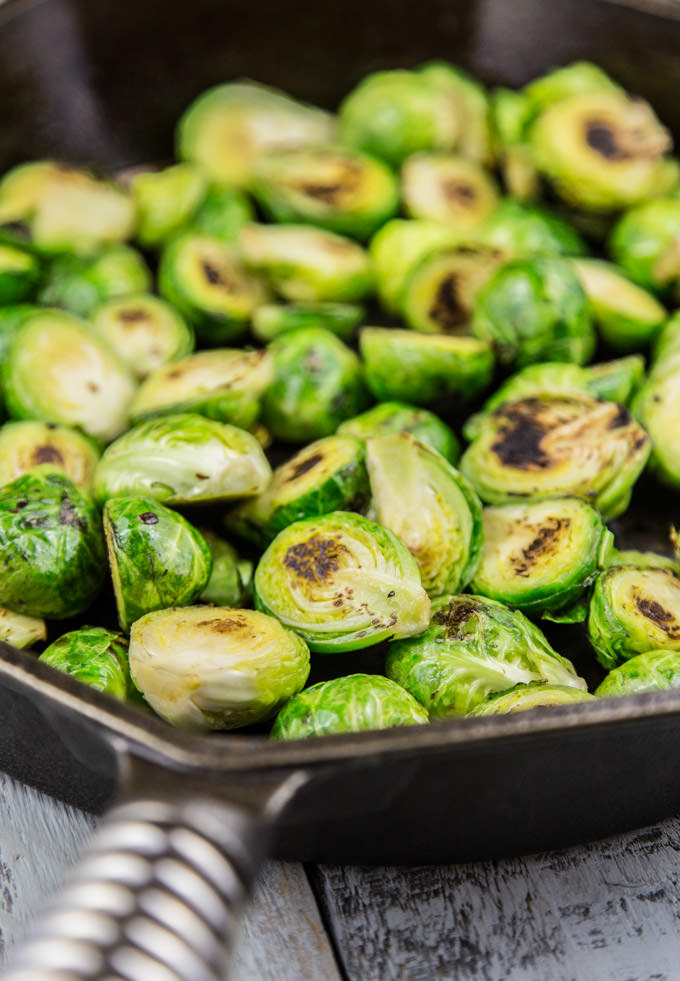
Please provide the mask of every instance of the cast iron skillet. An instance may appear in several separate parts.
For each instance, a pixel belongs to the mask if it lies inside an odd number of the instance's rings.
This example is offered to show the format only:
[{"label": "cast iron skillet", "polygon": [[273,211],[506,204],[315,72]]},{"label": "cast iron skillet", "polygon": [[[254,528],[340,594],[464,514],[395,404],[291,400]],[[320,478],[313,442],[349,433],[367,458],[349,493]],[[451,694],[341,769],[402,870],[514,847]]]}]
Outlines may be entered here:
[{"label": "cast iron skillet", "polygon": [[[439,722],[428,726],[278,745],[251,735],[201,736],[183,733],[54,672],[31,656],[0,644],[0,767],[38,787],[82,807],[101,811],[113,797],[123,801],[103,824],[94,845],[60,897],[39,920],[33,942],[17,949],[7,978],[40,981],[125,978],[129,981],[212,981],[220,976],[223,944],[233,933],[235,915],[265,851],[282,857],[367,863],[451,861],[547,849],[647,824],[680,809],[680,691],[486,719]],[[680,11],[659,2],[626,6],[602,0],[418,0],[350,0],[330,5],[314,0],[133,0],[11,0],[0,11],[0,168],[34,157],[53,156],[114,170],[141,161],[169,158],[174,121],[192,97],[211,84],[244,74],[279,86],[304,99],[331,107],[366,72],[441,57],[456,61],[488,81],[516,85],[556,64],[580,57],[596,60],[627,86],[651,100],[666,123],[680,135]],[[658,548],[677,500],[650,487],[641,492],[620,530],[622,546]],[[579,669],[589,655],[576,651]]]}]

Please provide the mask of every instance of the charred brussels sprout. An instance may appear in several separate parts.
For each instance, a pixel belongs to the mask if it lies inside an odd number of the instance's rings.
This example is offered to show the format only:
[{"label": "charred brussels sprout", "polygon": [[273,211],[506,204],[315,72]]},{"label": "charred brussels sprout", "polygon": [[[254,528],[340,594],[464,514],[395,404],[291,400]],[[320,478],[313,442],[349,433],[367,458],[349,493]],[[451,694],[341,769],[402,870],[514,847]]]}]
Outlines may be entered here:
[{"label": "charred brussels sprout", "polygon": [[355,353],[327,330],[309,327],[285,334],[273,341],[269,348],[274,362],[274,379],[264,395],[262,420],[275,437],[292,442],[306,442],[334,433],[340,423],[364,409],[369,401],[363,380],[360,363]]},{"label": "charred brussels sprout", "polygon": [[30,648],[35,642],[46,640],[47,635],[46,623],[40,618],[32,617],[19,614],[0,606],[0,641],[21,649]]},{"label": "charred brussels sprout", "polygon": [[489,345],[475,338],[423,334],[405,330],[391,330],[380,328],[364,328],[360,333],[359,345],[364,364],[366,381],[374,396],[380,400],[402,400],[418,405],[428,405],[440,398],[449,397],[464,401],[473,398],[486,388],[492,377],[494,362],[493,354]]},{"label": "charred brussels sprout", "polygon": [[27,250],[11,245],[0,242],[0,305],[14,304],[31,297],[40,279],[41,271],[39,261]]},{"label": "charred brussels sprout", "polygon": [[502,200],[480,230],[479,236],[482,241],[509,256],[520,258],[543,254],[554,255],[579,256],[587,252],[586,245],[576,230],[568,223],[546,209],[538,206],[525,204],[511,198]]},{"label": "charred brussels sprout", "polygon": [[408,691],[427,709],[431,718],[466,714],[476,707],[487,695],[535,681],[542,681],[584,691],[587,685],[576,673],[571,663],[554,651],[541,631],[519,612],[491,599],[472,595],[449,595],[433,600],[432,622],[423,636],[392,642],[387,658],[386,674]]},{"label": "charred brussels sprout", "polygon": [[237,188],[213,186],[209,188],[200,206],[193,216],[190,225],[192,231],[200,233],[220,239],[226,243],[236,245],[241,227],[256,220],[255,210],[246,194]]},{"label": "charred brussels sprout", "polygon": [[677,295],[680,279],[680,200],[673,198],[662,198],[641,204],[625,213],[614,226],[609,241],[609,249],[613,259],[635,283],[649,290],[662,294],[671,291]]},{"label": "charred brussels sprout", "polygon": [[554,257],[541,256],[528,260],[515,260],[502,265],[480,290],[475,304],[473,326],[475,336],[492,344],[500,361],[521,366],[542,361],[562,361],[583,364],[591,358],[595,347],[595,337],[586,296],[575,273],[567,261]]},{"label": "charred brussels sprout", "polygon": [[111,298],[149,292],[151,288],[151,275],[141,255],[134,249],[128,246],[112,246],[92,256],[85,257],[65,255],[55,260],[48,270],[39,294],[41,304],[60,307],[80,316],[87,317],[102,303]]},{"label": "charred brussels sprout", "polygon": [[82,490],[90,491],[95,467],[99,457],[99,452],[94,442],[76,430],[54,424],[28,420],[6,423],[0,430],[0,485],[7,484],[37,466],[48,465],[62,471]]},{"label": "charred brussels sprout", "polygon": [[588,635],[599,661],[608,671],[634,655],[657,649],[680,650],[680,578],[670,569],[634,566],[613,566],[602,574],[596,582],[591,599],[588,623]]},{"label": "charred brussels sprout", "polygon": [[540,682],[533,682],[529,684],[518,684],[508,691],[489,695],[474,709],[468,714],[474,717],[513,713],[532,709],[594,701],[595,697],[587,692],[571,687]]},{"label": "charred brussels sprout", "polygon": [[643,355],[635,354],[623,358],[591,365],[585,368],[588,390],[593,397],[600,399],[628,404],[633,396],[644,380],[645,366]]},{"label": "charred brussels sprout", "polygon": [[410,156],[402,167],[402,194],[405,210],[412,218],[445,222],[463,233],[474,233],[497,206],[498,190],[494,180],[487,171],[473,160],[459,155],[429,154],[424,153]]},{"label": "charred brussels sprout", "polygon": [[257,308],[253,315],[252,330],[255,337],[262,342],[266,343],[285,333],[304,327],[318,327],[326,329],[344,341],[350,341],[364,316],[364,308],[355,304],[327,303],[317,304],[292,304],[288,305],[266,304]]},{"label": "charred brussels sprout", "polygon": [[476,572],[483,543],[481,503],[468,481],[437,452],[419,442],[411,434],[397,433],[367,439],[366,461],[371,485],[371,516],[385,527],[393,531],[412,553],[419,567],[423,586],[432,597],[464,588]]},{"label": "charred brussels sprout", "polygon": [[102,692],[124,701],[143,705],[143,700],[133,683],[129,672],[127,641],[122,635],[104,628],[87,626],[64,634],[46,648],[40,657],[41,661]]},{"label": "charred brussels sprout", "polygon": [[369,497],[369,482],[364,460],[365,454],[363,442],[351,436],[329,436],[311,444],[275,470],[271,482],[262,493],[238,506],[227,518],[227,524],[245,538],[266,546],[281,530],[295,521],[318,516],[337,510],[360,510],[367,504]]},{"label": "charred brussels sprout", "polygon": [[226,541],[207,529],[202,528],[201,532],[210,550],[212,558],[212,570],[207,584],[200,596],[202,602],[222,606],[239,608],[248,605],[251,599],[253,567],[252,562],[240,558],[235,548]]},{"label": "charred brussels sprout", "polygon": [[297,102],[278,90],[248,82],[235,82],[214,87],[201,94],[185,111],[178,123],[176,144],[179,157],[197,164],[210,180],[218,184],[249,187],[255,161],[262,153],[282,147],[302,147],[328,143],[334,136],[334,121],[332,116],[314,107]]},{"label": "charred brussels sprout", "polygon": [[192,329],[175,309],[155,296],[144,293],[110,300],[95,309],[91,319],[92,327],[116,352],[120,358],[138,378],[143,378],[165,363],[177,360],[191,353],[194,346],[194,337]]},{"label": "charred brussels sprout", "polygon": [[662,649],[660,650],[651,650],[633,657],[611,670],[595,691],[597,697],[614,697],[680,688],[680,651]]},{"label": "charred brussels sprout", "polygon": [[420,67],[420,74],[441,91],[450,99],[452,110],[460,120],[459,135],[456,142],[456,148],[463,156],[490,166],[494,158],[492,140],[489,105],[485,89],[479,82],[457,66],[443,61],[432,61]]},{"label": "charred brussels sprout", "polygon": [[163,251],[159,267],[159,288],[161,295],[187,318],[204,344],[213,346],[230,342],[242,336],[256,307],[266,299],[266,293],[260,281],[243,267],[232,248],[219,239],[211,236],[189,232],[174,239]]},{"label": "charred brussels sprout", "polygon": [[143,172],[133,178],[131,184],[132,195],[137,207],[138,219],[136,238],[144,248],[157,248],[188,223],[204,198],[207,190],[207,183],[199,168],[185,162],[157,171]]},{"label": "charred brussels sprout", "polygon": [[386,638],[412,636],[425,630],[429,622],[430,601],[421,583],[417,565],[409,551],[392,532],[358,515],[339,511],[320,517],[296,522],[280,532],[262,556],[255,572],[254,582],[256,607],[277,617],[284,625],[297,631],[307,642],[312,650],[325,652],[350,651],[371,646]]},{"label": "charred brussels sprout", "polygon": [[276,222],[305,223],[362,240],[366,239],[397,212],[399,201],[399,184],[392,172],[384,163],[367,155],[343,148],[325,147],[316,149],[281,149],[260,158],[256,164],[253,182],[253,195],[265,214]]},{"label": "charred brussels sprout", "polygon": [[115,497],[104,504],[103,522],[120,626],[127,633],[132,623],[148,612],[191,604],[199,598],[208,583],[212,567],[211,552],[203,536],[182,516],[160,504],[152,497]]},{"label": "charred brussels sprout", "polygon": [[99,592],[104,577],[104,550],[99,515],[91,498],[72,483],[67,476],[47,467],[39,467],[0,488],[0,604],[13,611],[35,617],[62,619],[78,614],[87,608]]},{"label": "charred brussels sprout", "polygon": [[460,453],[458,441],[454,432],[435,414],[425,409],[399,402],[382,402],[363,413],[341,424],[337,431],[337,435],[351,435],[364,440],[370,437],[405,432],[411,434],[422,443],[437,451],[451,463],[455,463]]},{"label": "charred brussels sprout", "polygon": [[79,427],[97,440],[110,441],[127,427],[128,409],[135,390],[135,382],[130,372],[119,360],[116,354],[84,322],[68,313],[55,310],[40,310],[25,320],[16,334],[2,368],[7,406],[11,415],[19,419],[34,419]]},{"label": "charred brussels sprout", "polygon": [[245,428],[250,427],[259,416],[261,397],[273,378],[273,362],[268,352],[222,349],[197,352],[179,361],[160,367],[141,384],[130,407],[131,417],[135,422],[150,416],[181,412],[196,412],[211,418]]},{"label": "charred brussels sprout", "polygon": [[613,537],[596,510],[579,498],[556,498],[548,501],[520,503],[485,508],[483,518],[484,545],[479,567],[470,586],[473,592],[498,600],[532,615],[539,615],[547,611],[562,610],[581,598],[602,568],[606,567]]},{"label": "charred brussels sprout", "polygon": [[668,313],[655,297],[626,278],[615,265],[597,259],[580,259],[573,263],[577,275],[585,292],[600,335],[611,348],[619,352],[635,351],[647,346],[659,331]]},{"label": "charred brussels sprout", "polygon": [[483,501],[493,504],[505,504],[521,498],[539,500],[559,496],[576,496],[591,502],[606,519],[620,514],[627,507],[634,483],[643,469],[650,451],[649,438],[624,407],[614,403],[600,402],[584,397],[548,394],[504,403],[484,421],[477,436],[461,458],[460,468],[472,483]]},{"label": "charred brussels sprout", "polygon": [[279,740],[289,740],[344,733],[383,729],[406,725],[422,724],[428,722],[428,713],[412,696],[397,684],[380,675],[354,674],[316,684],[292,697],[279,713],[271,732],[271,738]]},{"label": "charred brussels sprout", "polygon": [[171,414],[142,422],[119,438],[106,449],[96,468],[94,482],[94,494],[100,504],[111,497],[141,495],[148,495],[168,505],[226,500],[253,495],[261,492],[270,479],[271,471],[260,445],[254,436],[244,430],[194,414]]}]

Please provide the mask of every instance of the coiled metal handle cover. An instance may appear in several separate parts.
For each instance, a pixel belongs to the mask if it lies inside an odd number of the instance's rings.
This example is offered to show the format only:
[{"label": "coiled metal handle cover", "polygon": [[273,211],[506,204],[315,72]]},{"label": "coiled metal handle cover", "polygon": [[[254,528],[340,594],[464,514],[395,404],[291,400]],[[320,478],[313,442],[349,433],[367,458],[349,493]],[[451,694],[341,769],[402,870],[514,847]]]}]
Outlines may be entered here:
[{"label": "coiled metal handle cover", "polygon": [[221,981],[241,911],[265,851],[268,820],[222,802],[199,798],[182,803],[150,799],[123,804],[108,814],[80,863],[71,872],[63,889],[53,897],[33,924],[31,937],[11,951],[4,981],[201,981]]}]

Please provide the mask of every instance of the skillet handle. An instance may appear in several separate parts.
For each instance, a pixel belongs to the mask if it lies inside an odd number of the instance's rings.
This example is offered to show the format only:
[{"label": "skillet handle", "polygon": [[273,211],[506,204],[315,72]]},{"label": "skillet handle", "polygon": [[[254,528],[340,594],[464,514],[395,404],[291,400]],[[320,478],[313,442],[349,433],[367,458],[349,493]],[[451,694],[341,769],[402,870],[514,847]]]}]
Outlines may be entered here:
[{"label": "skillet handle", "polygon": [[241,912],[265,852],[271,820],[228,803],[202,798],[182,802],[143,798],[117,807],[106,816],[82,860],[71,871],[63,889],[52,898],[33,924],[32,935],[11,951],[4,981],[221,981]]}]

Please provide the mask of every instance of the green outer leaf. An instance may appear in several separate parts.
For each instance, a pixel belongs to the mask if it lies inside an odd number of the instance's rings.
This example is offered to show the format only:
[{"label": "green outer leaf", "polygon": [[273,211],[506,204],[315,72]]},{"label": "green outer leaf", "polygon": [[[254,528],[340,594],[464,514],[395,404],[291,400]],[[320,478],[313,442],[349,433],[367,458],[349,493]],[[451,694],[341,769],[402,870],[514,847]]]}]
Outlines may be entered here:
[{"label": "green outer leaf", "polygon": [[587,254],[586,243],[572,226],[544,207],[526,204],[511,198],[503,198],[480,231],[479,236],[483,242],[500,250],[512,257],[528,257],[538,255],[554,255],[577,256]]},{"label": "green outer leaf", "polygon": [[458,439],[452,429],[435,414],[426,409],[401,402],[390,402],[381,403],[340,424],[337,430],[337,435],[351,435],[364,440],[369,437],[401,432],[409,432],[422,443],[437,451],[451,463],[455,464],[460,454]]},{"label": "green outer leaf", "polygon": [[144,248],[156,248],[166,241],[191,219],[205,196],[207,189],[206,180],[198,168],[188,163],[181,163],[156,171],[141,172],[132,179],[130,186],[137,210],[137,238]]},{"label": "green outer leaf", "polygon": [[645,372],[644,356],[638,354],[634,354],[627,357],[601,363],[589,365],[584,369],[588,378],[588,390],[595,398],[621,403],[625,405],[629,404],[633,396],[644,380]]},{"label": "green outer leaf", "polygon": [[345,342],[351,341],[359,324],[364,319],[364,308],[358,304],[340,303],[318,303],[316,304],[265,304],[257,308],[253,314],[252,329],[254,336],[263,343],[268,343],[282,334],[304,327],[321,327],[329,331]]},{"label": "green outer leaf", "polygon": [[236,244],[241,227],[256,220],[256,212],[249,198],[238,188],[211,186],[200,206],[193,216],[190,225],[190,230],[218,238],[229,244]]},{"label": "green outer leaf", "polygon": [[569,687],[538,682],[527,684],[518,684],[508,691],[491,694],[468,714],[473,717],[503,714],[559,705],[594,701],[595,697],[587,692]]},{"label": "green outer leaf", "polygon": [[594,693],[600,697],[613,697],[680,688],[680,651],[663,649],[648,651],[633,657],[610,671]]},{"label": "green outer leaf", "polygon": [[120,634],[101,627],[86,626],[63,635],[47,647],[41,655],[40,660],[90,686],[115,698],[141,705],[146,704],[134,685],[130,676],[126,638]]}]

